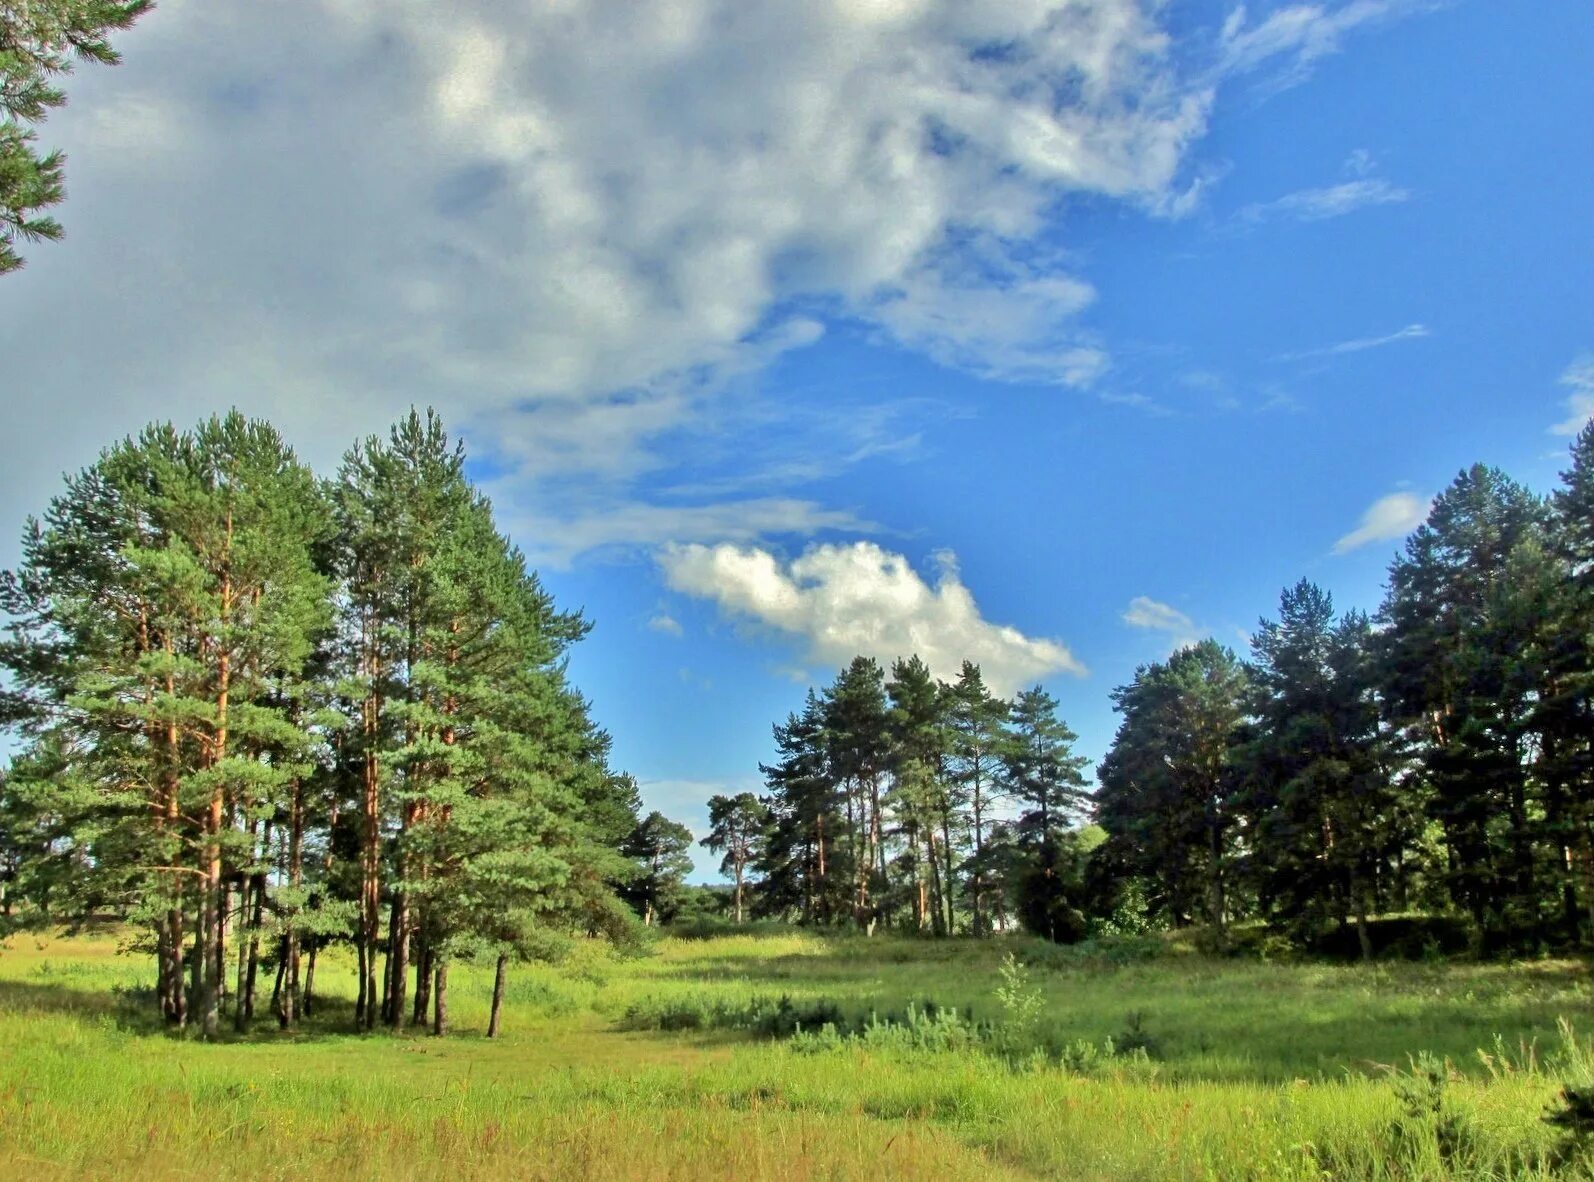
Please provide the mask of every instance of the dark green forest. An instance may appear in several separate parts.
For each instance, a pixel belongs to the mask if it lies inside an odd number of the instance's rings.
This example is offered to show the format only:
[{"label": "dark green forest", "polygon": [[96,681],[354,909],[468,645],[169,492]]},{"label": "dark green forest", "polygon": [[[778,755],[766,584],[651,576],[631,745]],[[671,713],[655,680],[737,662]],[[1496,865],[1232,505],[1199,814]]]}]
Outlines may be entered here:
[{"label": "dark green forest", "polygon": [[1005,702],[990,694],[972,664],[953,683],[937,682],[918,659],[897,660],[888,671],[862,656],[773,731],[779,757],[764,768],[767,795],[718,801],[727,871],[748,872],[752,913],[822,924],[886,925],[937,934],[1022,926],[1058,941],[1201,924],[1216,948],[1229,945],[1233,925],[1248,921],[1299,947],[1373,957],[1382,933],[1412,951],[1528,952],[1586,946],[1594,932],[1594,656],[1594,434],[1585,428],[1560,487],[1546,499],[1482,464],[1460,472],[1392,563],[1377,613],[1337,609],[1328,592],[1305,580],[1283,591],[1275,618],[1262,619],[1244,656],[1209,639],[1142,668],[1112,695],[1121,724],[1091,791],[1055,702],[1039,686]]},{"label": "dark green forest", "polygon": [[623,937],[634,921],[620,894],[640,899],[653,889],[638,852],[661,817],[639,824],[636,783],[608,766],[609,741],[566,676],[564,658],[589,623],[555,605],[465,476],[464,455],[434,416],[412,412],[387,435],[351,447],[333,479],[318,480],[269,425],[233,413],[186,432],[159,425],[109,448],[28,524],[20,567],[0,578],[0,605],[11,618],[0,664],[7,671],[6,716],[25,740],[0,785],[0,847],[5,915],[12,924],[43,924],[109,915],[130,919],[159,958],[155,1003],[170,1023],[216,1033],[226,1001],[240,1029],[266,1005],[286,1028],[313,1006],[316,953],[330,941],[352,942],[360,964],[356,1025],[447,1024],[447,973],[454,958],[496,960],[499,998],[510,962],[552,954],[572,932]]},{"label": "dark green forest", "polygon": [[775,730],[764,793],[712,798],[706,847],[721,855],[729,888],[688,888],[692,833],[656,812],[642,818],[636,782],[617,770],[564,661],[590,623],[556,606],[465,474],[465,457],[434,415],[412,412],[386,435],[357,443],[330,480],[312,474],[269,425],[234,413],[183,432],[162,424],[110,447],[27,525],[20,567],[0,578],[6,719],[24,740],[0,784],[0,885],[10,926],[125,919],[160,966],[152,1003],[171,1025],[216,1034],[225,1013],[241,1029],[260,1013],[289,1028],[314,1007],[317,952],[336,942],[358,957],[357,1027],[447,1026],[447,969],[457,959],[496,966],[498,998],[514,962],[555,956],[575,937],[635,940],[638,925],[774,921],[943,936],[1024,929],[1061,943],[1196,924],[1218,950],[1243,926],[1309,949],[1372,957],[1391,939],[1443,952],[1515,953],[1584,947],[1594,935],[1594,657],[1594,430],[1579,438],[1562,486],[1545,499],[1483,465],[1462,471],[1394,561],[1377,614],[1337,610],[1326,592],[1306,580],[1286,590],[1243,658],[1209,639],[1142,668],[1112,695],[1122,723],[1092,785],[1055,700],[1039,686],[1005,701],[969,662],[949,684],[912,655],[885,668],[859,656]]}]

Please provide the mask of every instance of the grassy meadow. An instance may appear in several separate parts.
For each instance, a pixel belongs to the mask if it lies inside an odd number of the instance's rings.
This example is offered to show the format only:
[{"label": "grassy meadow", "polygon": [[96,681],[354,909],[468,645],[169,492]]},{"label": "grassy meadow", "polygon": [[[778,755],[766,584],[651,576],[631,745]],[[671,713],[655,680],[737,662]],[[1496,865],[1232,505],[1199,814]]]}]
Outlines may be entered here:
[{"label": "grassy meadow", "polygon": [[[558,965],[519,967],[511,978],[501,1038],[485,1039],[492,971],[459,966],[452,973],[450,1037],[349,1035],[352,965],[330,956],[316,973],[326,1003],[300,1033],[284,1037],[268,1014],[250,1034],[214,1046],[165,1033],[149,1015],[150,959],[119,952],[115,937],[13,937],[0,947],[0,1177],[655,1178],[1513,1178],[1588,1176],[1552,1151],[1560,1134],[1540,1118],[1589,1068],[1588,1048],[1566,1028],[1594,1030],[1587,969],[1571,962],[1336,965],[1211,958],[1168,944],[1079,952],[1016,939],[977,943],[822,937],[800,933],[660,940],[648,954],[626,958],[593,943]],[[830,1015],[835,1025],[783,1038],[794,1017]],[[1028,967],[1003,977],[1009,951]]]}]

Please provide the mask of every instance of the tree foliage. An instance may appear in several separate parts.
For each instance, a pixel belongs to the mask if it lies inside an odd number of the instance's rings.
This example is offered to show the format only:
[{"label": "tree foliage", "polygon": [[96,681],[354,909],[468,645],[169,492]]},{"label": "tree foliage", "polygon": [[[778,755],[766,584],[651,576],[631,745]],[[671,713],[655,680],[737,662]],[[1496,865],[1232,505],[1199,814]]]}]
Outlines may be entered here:
[{"label": "tree foliage", "polygon": [[7,911],[17,923],[113,912],[138,922],[158,956],[158,1002],[167,1021],[215,1036],[227,1001],[240,1028],[254,1015],[261,967],[278,967],[271,1007],[286,1027],[310,1009],[316,951],[330,940],[353,942],[361,965],[357,1023],[447,1022],[447,964],[456,957],[497,957],[501,982],[508,960],[543,954],[561,932],[612,931],[617,921],[612,883],[632,876],[621,842],[635,825],[635,784],[607,768],[608,741],[565,676],[564,654],[587,630],[581,616],[559,610],[464,475],[464,458],[434,415],[414,413],[351,450],[335,483],[318,483],[270,426],[233,413],[184,432],[160,425],[110,447],[27,527],[20,567],[0,578],[0,604],[13,619],[0,661],[13,679],[7,705],[27,744],[0,786]]},{"label": "tree foliage", "polygon": [[153,7],[152,0],[0,0],[0,274],[20,268],[24,261],[16,249],[19,241],[55,240],[62,236],[61,224],[44,212],[64,199],[64,155],[58,151],[40,152],[33,127],[67,100],[58,82],[80,60],[112,65],[120,60],[108,37],[127,28]]}]

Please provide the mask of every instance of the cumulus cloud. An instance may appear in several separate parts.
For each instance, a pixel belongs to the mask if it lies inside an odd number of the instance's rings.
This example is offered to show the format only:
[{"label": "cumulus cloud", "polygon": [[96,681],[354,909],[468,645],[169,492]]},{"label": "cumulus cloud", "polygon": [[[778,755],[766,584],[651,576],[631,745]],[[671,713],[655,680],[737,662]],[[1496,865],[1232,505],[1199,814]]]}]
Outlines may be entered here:
[{"label": "cumulus cloud", "polygon": [[895,342],[985,374],[1067,385],[1092,380],[1106,352],[1073,324],[1092,296],[1088,282],[1028,247],[1053,231],[1060,197],[1088,193],[1152,209],[1176,188],[1187,147],[1204,129],[1212,86],[1180,75],[1155,8],[1133,0],[818,0],[687,0],[638,8],[586,0],[551,5],[472,0],[453,5],[303,0],[220,6],[173,0],[121,39],[125,64],[73,78],[73,103],[49,123],[49,141],[72,155],[69,242],[33,252],[24,299],[15,280],[0,294],[12,333],[38,344],[7,365],[14,431],[47,441],[11,468],[12,495],[90,457],[106,432],[237,403],[277,418],[321,463],[413,401],[433,404],[528,474],[591,471],[621,480],[648,468],[645,442],[694,419],[720,384],[816,339],[822,327],[804,306],[864,323]]},{"label": "cumulus cloud", "polygon": [[1171,649],[1175,651],[1196,644],[1202,637],[1191,616],[1167,604],[1145,596],[1136,596],[1120,618],[1132,627],[1164,634],[1167,638]]},{"label": "cumulus cloud", "polygon": [[1594,353],[1577,358],[1561,375],[1560,382],[1569,392],[1566,401],[1568,418],[1550,428],[1553,434],[1575,437],[1594,416]]},{"label": "cumulus cloud", "polygon": [[675,637],[681,637],[684,631],[681,624],[666,612],[661,611],[653,615],[648,621],[648,629]]},{"label": "cumulus cloud", "polygon": [[808,660],[835,667],[862,653],[885,662],[917,653],[941,678],[955,678],[963,659],[977,662],[991,687],[1004,695],[1056,673],[1084,674],[1084,668],[1065,645],[987,621],[960,578],[951,554],[938,555],[939,570],[933,584],[919,575],[905,557],[866,541],[845,545],[819,545],[787,563],[761,547],[691,544],[666,547],[659,558],[667,584],[676,591],[715,602],[726,615],[767,627],[805,642]]},{"label": "cumulus cloud", "polygon": [[71,156],[66,242],[32,251],[27,274],[0,287],[0,311],[19,348],[7,360],[8,423],[30,446],[0,470],[0,511],[14,521],[63,470],[89,461],[108,436],[168,415],[182,421],[235,404],[275,419],[319,466],[412,403],[434,405],[500,473],[500,488],[580,536],[589,507],[546,495],[551,483],[608,480],[623,511],[642,476],[660,468],[659,441],[718,418],[720,392],[844,320],[947,364],[992,377],[1067,386],[1092,383],[1110,366],[1109,348],[1083,327],[1095,290],[1063,248],[1075,199],[1111,200],[1156,216],[1176,216],[1195,196],[1188,159],[1226,72],[1317,54],[1361,21],[1368,0],[1226,28],[1219,62],[1200,60],[1212,30],[1173,46],[1160,4],[1139,0],[685,0],[661,4],[295,0],[223,5],[167,0],[119,41],[125,64],[73,76],[71,105],[52,117],[44,139]]},{"label": "cumulus cloud", "polygon": [[1409,492],[1397,492],[1378,499],[1364,512],[1356,528],[1338,539],[1332,550],[1337,555],[1347,553],[1370,543],[1402,539],[1424,522],[1431,506],[1431,500]]}]

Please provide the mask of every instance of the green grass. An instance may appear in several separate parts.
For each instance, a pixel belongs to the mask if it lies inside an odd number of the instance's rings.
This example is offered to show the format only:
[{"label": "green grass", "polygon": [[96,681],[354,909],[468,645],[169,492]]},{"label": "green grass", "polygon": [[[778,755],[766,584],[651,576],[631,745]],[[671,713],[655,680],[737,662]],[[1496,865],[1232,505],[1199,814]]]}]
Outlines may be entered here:
[{"label": "green grass", "polygon": [[[1591,1027],[1589,974],[1573,962],[1353,966],[1268,964],[1171,952],[1126,963],[1013,939],[976,944],[797,935],[660,941],[652,955],[623,960],[592,944],[561,964],[514,971],[500,1040],[484,1039],[491,973],[461,966],[452,973],[453,1037],[348,1035],[353,978],[348,962],[330,957],[316,974],[331,1002],[303,1032],[284,1038],[268,1017],[249,1036],[214,1045],[165,1034],[145,1013],[150,959],[118,953],[113,938],[14,938],[0,948],[0,1177],[660,1178],[1548,1178],[1553,1132],[1539,1120],[1564,1080],[1587,1069],[1587,1050],[1566,1051],[1558,1019]],[[1008,950],[1025,957],[1044,1002],[1033,1040],[1053,1048],[1141,1035],[1150,1056],[1104,1056],[1084,1065],[918,1049],[891,1040],[777,1041],[722,1027],[669,1032],[630,1029],[663,1010],[704,1013],[790,998],[796,1006],[826,1000],[856,1019],[934,1002],[999,1024],[998,966]],[[1451,1060],[1444,1102],[1465,1132],[1459,1143],[1442,1144],[1429,1123],[1406,1121],[1390,1073],[1424,1050]]]}]

